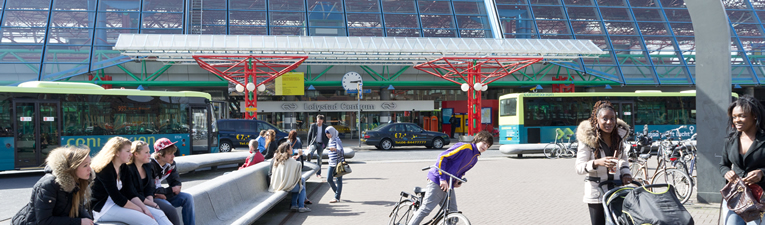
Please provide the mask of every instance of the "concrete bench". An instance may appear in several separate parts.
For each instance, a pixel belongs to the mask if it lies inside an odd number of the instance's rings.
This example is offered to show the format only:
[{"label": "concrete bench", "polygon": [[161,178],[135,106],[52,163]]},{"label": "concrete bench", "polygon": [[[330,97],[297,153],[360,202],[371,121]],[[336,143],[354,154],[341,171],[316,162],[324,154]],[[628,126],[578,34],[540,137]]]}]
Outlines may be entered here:
[{"label": "concrete bench", "polygon": [[[286,197],[290,194],[284,191],[274,192],[268,192],[268,188],[266,179],[270,164],[269,160],[241,170],[226,174],[204,183],[191,188],[186,191],[194,197],[196,218],[197,223],[202,224],[251,224]],[[306,163],[303,172],[302,177],[306,179],[310,178],[318,169],[317,165],[310,163]]]},{"label": "concrete bench", "polygon": [[194,155],[175,157],[176,167],[179,173],[187,173],[195,170],[201,168],[205,168],[210,167],[214,168],[218,166],[244,163],[245,159],[250,155],[248,152],[228,152],[224,153],[214,153]]},{"label": "concrete bench", "polygon": [[[241,170],[231,172],[183,191],[193,195],[196,220],[197,224],[240,224],[245,225],[252,224],[291,193],[285,191],[269,192],[267,183],[270,161],[265,161]],[[318,171],[318,165],[311,163],[305,163],[301,177],[307,180]],[[124,225],[121,223],[106,222],[100,225]],[[181,210],[179,206],[177,215],[181,215]]]}]

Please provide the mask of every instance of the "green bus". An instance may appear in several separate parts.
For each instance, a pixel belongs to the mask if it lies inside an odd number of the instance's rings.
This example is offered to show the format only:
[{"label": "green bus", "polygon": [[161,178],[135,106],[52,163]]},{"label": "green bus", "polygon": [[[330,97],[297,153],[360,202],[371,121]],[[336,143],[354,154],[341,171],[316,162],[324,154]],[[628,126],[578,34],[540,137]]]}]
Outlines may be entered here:
[{"label": "green bus", "polygon": [[212,133],[216,132],[210,93],[181,91],[183,92],[149,91],[133,89],[105,89],[98,85],[87,83],[34,81],[22,83],[16,87],[10,86],[0,86],[0,171],[41,167],[49,152],[57,147],[69,145],[88,146],[93,154],[99,151],[110,137],[121,136],[129,139],[146,141],[153,150],[153,142],[160,138],[168,138],[176,144],[179,149],[178,155],[217,152],[217,144]]},{"label": "green bus", "polygon": [[[613,92],[555,93],[518,93],[503,95],[499,99],[500,144],[515,144],[550,143],[557,139],[567,141],[564,137],[569,134],[574,134],[579,123],[589,118],[594,103],[600,100],[610,100],[617,111],[617,116],[632,127],[648,125],[649,130],[657,130],[663,132],[684,125],[688,127],[680,133],[681,138],[688,138],[695,132],[696,114],[696,91],[671,92],[649,91],[637,91],[635,92]],[[560,131],[555,130],[560,127]]]}]

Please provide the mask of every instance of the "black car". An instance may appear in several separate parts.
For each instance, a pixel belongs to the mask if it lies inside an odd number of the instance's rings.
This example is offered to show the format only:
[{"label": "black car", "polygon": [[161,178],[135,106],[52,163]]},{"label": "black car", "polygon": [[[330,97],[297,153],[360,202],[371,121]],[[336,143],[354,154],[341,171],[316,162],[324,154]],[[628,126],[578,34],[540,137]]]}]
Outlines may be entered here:
[{"label": "black car", "polygon": [[397,146],[425,145],[428,148],[440,149],[449,144],[450,140],[447,134],[439,132],[433,132],[424,130],[419,126],[413,123],[394,123],[390,124],[383,124],[369,131],[364,132],[362,142],[368,145],[373,145],[378,149],[383,149],[387,150]]},{"label": "black car", "polygon": [[222,120],[217,120],[219,147],[220,152],[229,152],[236,147],[246,147],[251,139],[256,139],[259,135],[261,130],[273,129],[276,133],[276,140],[279,145],[285,141],[288,134],[282,131],[270,123],[258,120],[232,119],[220,119]]}]

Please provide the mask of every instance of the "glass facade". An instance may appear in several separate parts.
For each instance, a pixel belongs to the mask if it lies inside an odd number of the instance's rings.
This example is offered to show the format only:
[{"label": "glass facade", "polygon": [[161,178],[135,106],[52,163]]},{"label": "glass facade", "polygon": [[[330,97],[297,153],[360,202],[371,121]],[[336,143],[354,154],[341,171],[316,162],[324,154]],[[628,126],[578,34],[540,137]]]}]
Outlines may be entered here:
[{"label": "glass facade", "polygon": [[[482,0],[180,0],[0,0],[0,85],[11,85],[30,80],[62,80],[119,64],[130,60],[112,49],[119,35],[137,33],[166,34],[290,35],[329,36],[430,37],[487,38],[589,39],[609,53],[596,58],[554,63],[603,79],[627,84],[694,85],[695,51],[694,34],[690,16],[683,0],[495,0],[492,6]],[[731,45],[733,84],[760,84],[765,76],[764,53],[765,49],[765,0],[723,0],[731,25]]]}]

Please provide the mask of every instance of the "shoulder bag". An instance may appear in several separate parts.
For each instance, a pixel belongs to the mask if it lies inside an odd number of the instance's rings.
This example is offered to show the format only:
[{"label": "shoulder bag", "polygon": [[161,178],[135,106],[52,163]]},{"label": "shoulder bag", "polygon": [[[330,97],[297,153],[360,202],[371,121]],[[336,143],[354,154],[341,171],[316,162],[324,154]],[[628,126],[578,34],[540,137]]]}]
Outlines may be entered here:
[{"label": "shoulder bag", "polygon": [[736,180],[727,183],[720,191],[727,204],[728,209],[734,212],[747,222],[762,218],[762,212],[765,211],[765,207],[760,201],[760,197],[762,197],[763,191],[761,187],[758,184],[746,185],[739,176]]},{"label": "shoulder bag", "polygon": [[352,172],[352,170],[350,166],[345,160],[344,155],[344,151],[342,152],[338,152],[338,154],[342,157],[342,161],[337,164],[335,169],[335,173],[334,177],[339,177],[343,176]]}]

